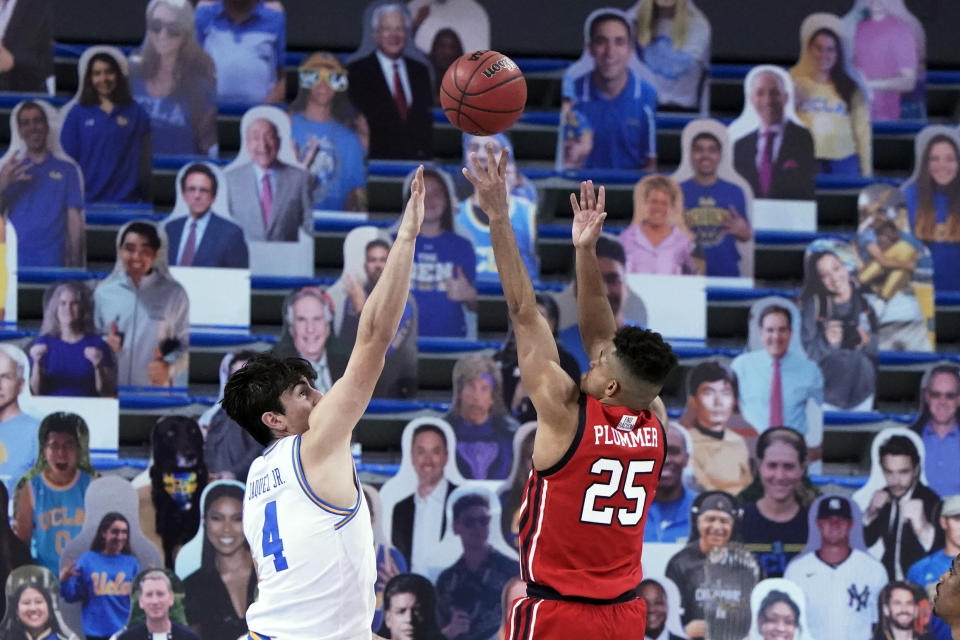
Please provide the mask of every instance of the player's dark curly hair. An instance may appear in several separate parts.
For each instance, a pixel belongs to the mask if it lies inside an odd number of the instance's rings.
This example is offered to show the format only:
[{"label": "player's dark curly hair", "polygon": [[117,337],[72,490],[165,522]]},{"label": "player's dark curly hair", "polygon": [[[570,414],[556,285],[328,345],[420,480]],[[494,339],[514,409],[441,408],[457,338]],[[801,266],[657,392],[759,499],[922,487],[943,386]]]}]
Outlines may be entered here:
[{"label": "player's dark curly hair", "polygon": [[227,414],[263,446],[269,445],[273,439],[272,430],[263,423],[262,416],[265,412],[284,413],[284,409],[280,399],[282,393],[300,383],[303,378],[312,383],[317,377],[315,370],[306,360],[296,357],[280,358],[268,353],[259,353],[248,360],[245,365],[232,374],[227,382],[221,404]]},{"label": "player's dark curly hair", "polygon": [[660,387],[668,375],[678,364],[677,357],[659,333],[638,327],[632,326],[624,326],[616,332],[613,341],[618,359],[625,364],[630,374],[640,380]]}]

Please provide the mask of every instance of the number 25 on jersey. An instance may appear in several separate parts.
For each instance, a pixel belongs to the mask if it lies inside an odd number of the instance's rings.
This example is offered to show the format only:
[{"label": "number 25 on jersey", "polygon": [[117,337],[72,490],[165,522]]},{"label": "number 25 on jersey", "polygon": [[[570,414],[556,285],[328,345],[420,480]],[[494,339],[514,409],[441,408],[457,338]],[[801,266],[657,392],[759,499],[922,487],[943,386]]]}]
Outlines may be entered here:
[{"label": "number 25 on jersey", "polygon": [[262,553],[264,557],[273,556],[274,567],[277,572],[285,570],[289,567],[286,559],[283,555],[283,543],[280,537],[277,515],[276,501],[274,500],[265,504],[264,519],[264,523],[262,531]]},{"label": "number 25 on jersey", "polygon": [[[625,480],[623,464],[619,459],[601,458],[594,462],[590,470],[592,476],[610,473],[608,481],[593,483],[586,491],[581,513],[581,521],[601,525],[612,525],[615,511],[620,524],[625,527],[635,526],[642,520],[645,508],[646,488],[642,485],[635,485],[638,475],[652,473],[655,464],[655,460],[632,460],[628,463]],[[635,509],[622,508],[616,509],[611,505],[597,510],[595,501],[599,498],[607,499],[614,497],[620,490],[624,497],[635,502]]]}]

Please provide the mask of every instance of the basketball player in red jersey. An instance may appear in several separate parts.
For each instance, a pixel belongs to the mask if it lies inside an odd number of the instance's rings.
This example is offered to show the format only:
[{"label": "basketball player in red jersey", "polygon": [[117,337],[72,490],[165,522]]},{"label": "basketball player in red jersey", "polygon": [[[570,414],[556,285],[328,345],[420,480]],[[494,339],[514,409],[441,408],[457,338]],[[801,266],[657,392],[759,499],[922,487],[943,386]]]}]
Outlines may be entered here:
[{"label": "basketball player in red jersey", "polygon": [[471,157],[472,173],[464,168],[465,177],[476,187],[483,210],[488,213],[495,258],[516,337],[522,383],[537,411],[538,420],[532,466],[519,519],[521,577],[527,584],[527,597],[513,602],[506,638],[510,640],[565,640],[643,638],[647,607],[635,590],[642,578],[641,555],[646,507],[653,500],[665,454],[665,406],[658,396],[664,379],[678,361],[660,335],[634,326],[618,329],[604,289],[595,248],[605,218],[603,186],[595,197],[592,183],[582,183],[579,203],[573,194],[573,241],[576,251],[579,327],[591,366],[578,387],[561,368],[553,335],[538,310],[532,285],[520,257],[508,215],[505,175],[507,164],[505,151],[497,163],[488,147],[486,169],[481,166],[475,154]]}]

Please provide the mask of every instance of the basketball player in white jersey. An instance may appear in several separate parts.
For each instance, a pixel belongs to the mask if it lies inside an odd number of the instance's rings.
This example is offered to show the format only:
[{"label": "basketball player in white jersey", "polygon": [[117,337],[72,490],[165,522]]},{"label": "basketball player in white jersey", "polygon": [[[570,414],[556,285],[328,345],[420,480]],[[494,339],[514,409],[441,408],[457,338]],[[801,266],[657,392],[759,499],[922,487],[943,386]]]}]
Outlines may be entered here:
[{"label": "basketball player in white jersey", "polygon": [[412,183],[411,196],[381,277],[363,307],[355,345],[343,375],[325,395],[310,386],[316,375],[310,363],[298,358],[280,359],[267,353],[256,356],[229,378],[222,403],[227,413],[267,449],[251,464],[246,485],[243,512],[243,530],[253,555],[258,576],[259,598],[247,610],[246,618],[251,640],[369,640],[375,606],[374,585],[376,578],[374,543],[369,512],[359,487],[350,447],[352,431],[365,411],[383,367],[386,351],[398,328],[409,291],[414,247],[424,214],[424,186],[421,166]]}]

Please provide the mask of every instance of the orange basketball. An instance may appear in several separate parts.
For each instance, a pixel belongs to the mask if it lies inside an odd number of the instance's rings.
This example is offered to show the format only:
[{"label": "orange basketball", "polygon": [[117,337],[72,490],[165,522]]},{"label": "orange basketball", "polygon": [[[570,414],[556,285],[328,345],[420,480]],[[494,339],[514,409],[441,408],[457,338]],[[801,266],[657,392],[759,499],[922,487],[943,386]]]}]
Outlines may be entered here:
[{"label": "orange basketball", "polygon": [[455,127],[470,135],[492,135],[508,129],[521,115],[525,105],[527,93],[526,82],[518,66],[509,58],[495,51],[476,51],[462,56],[453,62],[445,73],[441,83],[440,100],[446,116]]}]

